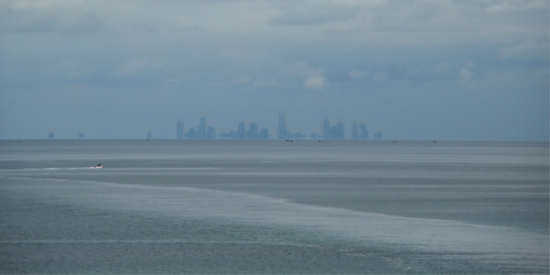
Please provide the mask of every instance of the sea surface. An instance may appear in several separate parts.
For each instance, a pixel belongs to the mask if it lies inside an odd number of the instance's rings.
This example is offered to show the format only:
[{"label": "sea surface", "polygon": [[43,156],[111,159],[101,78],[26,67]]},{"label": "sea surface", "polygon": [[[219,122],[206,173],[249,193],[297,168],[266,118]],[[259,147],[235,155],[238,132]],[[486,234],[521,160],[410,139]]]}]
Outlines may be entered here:
[{"label": "sea surface", "polygon": [[[157,273],[310,274],[451,273],[464,274],[549,273],[549,143],[491,142],[374,141],[260,140],[30,140],[26,141],[0,141],[0,273]],[[101,162],[103,169],[92,168]]]}]

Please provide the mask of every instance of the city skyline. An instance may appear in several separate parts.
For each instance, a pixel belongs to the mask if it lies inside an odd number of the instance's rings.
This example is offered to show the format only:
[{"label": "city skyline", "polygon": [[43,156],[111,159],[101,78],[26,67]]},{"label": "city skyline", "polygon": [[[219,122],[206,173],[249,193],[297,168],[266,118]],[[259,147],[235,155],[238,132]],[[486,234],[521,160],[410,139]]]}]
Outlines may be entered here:
[{"label": "city skyline", "polygon": [[[189,128],[186,133],[183,133],[184,120],[179,119],[176,124],[176,139],[217,139],[215,138],[225,139],[290,139],[294,138],[299,139],[351,139],[355,140],[360,139],[365,140],[369,138],[368,131],[366,123],[353,123],[351,132],[348,137],[345,133],[345,125],[341,120],[331,127],[328,118],[324,119],[321,130],[322,135],[315,132],[309,134],[304,134],[300,131],[292,132],[286,128],[286,118],[285,113],[280,111],[278,115],[278,119],[277,136],[272,138],[270,137],[268,128],[262,128],[259,132],[257,123],[251,122],[247,128],[245,123],[241,121],[237,126],[237,130],[232,129],[228,132],[221,132],[216,136],[215,126],[207,126],[208,132],[205,136],[200,134],[207,125],[206,118],[201,117],[199,121],[199,126]],[[382,139],[382,132],[378,131],[373,138],[377,139]]]},{"label": "city skyline", "polygon": [[[175,136],[162,135],[156,138],[152,131],[146,131],[146,139],[176,139],[180,140],[185,139],[294,139],[352,139],[354,140],[361,139],[365,140],[369,138],[366,123],[353,123],[351,132],[347,136],[345,132],[345,123],[340,121],[334,125],[330,126],[329,119],[325,118],[323,121],[320,132],[314,132],[307,134],[302,133],[303,131],[292,132],[286,128],[286,118],[284,112],[279,112],[277,132],[277,137],[270,136],[268,127],[259,129],[257,123],[251,122],[247,128],[244,122],[239,122],[236,129],[232,129],[228,132],[221,132],[218,134],[215,126],[208,125],[205,117],[200,117],[198,126],[188,128],[186,132],[184,120],[180,119],[176,120],[176,127]],[[48,135],[48,139],[55,139],[55,133],[51,131]],[[379,130],[373,139],[381,139],[382,135]],[[84,133],[79,133],[77,138],[84,139]]]}]

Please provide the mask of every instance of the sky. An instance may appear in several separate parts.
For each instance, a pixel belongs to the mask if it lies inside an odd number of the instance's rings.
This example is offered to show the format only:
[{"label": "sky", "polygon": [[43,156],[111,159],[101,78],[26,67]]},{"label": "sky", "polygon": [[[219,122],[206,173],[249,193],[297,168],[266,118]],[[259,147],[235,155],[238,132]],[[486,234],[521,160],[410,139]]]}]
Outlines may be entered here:
[{"label": "sky", "polygon": [[437,0],[312,0],[281,0],[277,1],[243,0],[150,1],[0,0],[0,139],[45,139],[51,131],[59,139],[74,139],[82,132],[87,139],[122,139],[145,138],[148,131],[156,138],[176,138],[176,122],[181,118],[186,128],[198,127],[200,116],[219,133],[236,129],[239,123],[257,123],[259,128],[268,128],[271,137],[276,138],[279,111],[285,112],[287,129],[294,132],[322,134],[322,121],[327,117],[331,124],[344,122],[347,139],[351,137],[351,123],[366,123],[370,134],[381,131],[385,139],[418,140],[466,140],[549,141],[549,1]]}]

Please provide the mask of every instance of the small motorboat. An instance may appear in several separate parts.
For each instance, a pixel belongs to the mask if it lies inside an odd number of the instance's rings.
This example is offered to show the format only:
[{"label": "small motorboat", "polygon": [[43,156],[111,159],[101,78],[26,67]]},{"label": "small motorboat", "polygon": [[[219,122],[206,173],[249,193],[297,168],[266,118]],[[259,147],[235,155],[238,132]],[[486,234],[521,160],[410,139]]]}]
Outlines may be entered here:
[{"label": "small motorboat", "polygon": [[94,168],[102,168],[104,167],[100,164],[96,164],[98,165],[94,166]]}]

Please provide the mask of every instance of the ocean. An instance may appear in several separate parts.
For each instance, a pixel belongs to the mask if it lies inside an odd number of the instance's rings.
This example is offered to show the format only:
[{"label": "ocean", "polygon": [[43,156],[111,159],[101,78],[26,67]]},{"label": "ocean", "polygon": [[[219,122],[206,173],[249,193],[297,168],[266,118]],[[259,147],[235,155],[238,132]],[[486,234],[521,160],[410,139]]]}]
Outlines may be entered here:
[{"label": "ocean", "polygon": [[[0,273],[159,273],[228,274],[410,274],[449,273],[464,274],[549,273],[549,144],[530,142],[389,141],[271,140],[29,140],[25,141],[0,141]],[[104,168],[93,168],[100,163]]]}]

